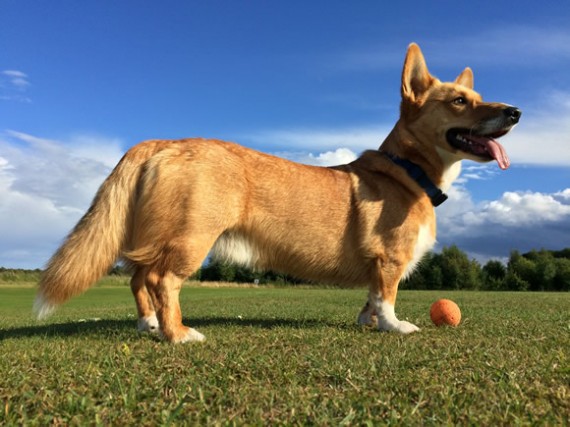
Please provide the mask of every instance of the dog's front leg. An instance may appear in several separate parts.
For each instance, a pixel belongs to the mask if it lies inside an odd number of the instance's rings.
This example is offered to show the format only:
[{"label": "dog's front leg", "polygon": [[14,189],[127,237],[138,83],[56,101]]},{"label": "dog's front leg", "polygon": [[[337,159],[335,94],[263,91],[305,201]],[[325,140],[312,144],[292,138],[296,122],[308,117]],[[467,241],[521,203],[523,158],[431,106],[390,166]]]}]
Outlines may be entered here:
[{"label": "dog's front leg", "polygon": [[420,330],[419,328],[410,322],[398,320],[395,314],[395,305],[398,285],[403,272],[400,268],[384,265],[379,269],[378,280],[373,281],[370,286],[368,301],[361,311],[358,318],[358,323],[366,325],[377,325],[378,329],[382,331],[394,331],[406,334]]}]

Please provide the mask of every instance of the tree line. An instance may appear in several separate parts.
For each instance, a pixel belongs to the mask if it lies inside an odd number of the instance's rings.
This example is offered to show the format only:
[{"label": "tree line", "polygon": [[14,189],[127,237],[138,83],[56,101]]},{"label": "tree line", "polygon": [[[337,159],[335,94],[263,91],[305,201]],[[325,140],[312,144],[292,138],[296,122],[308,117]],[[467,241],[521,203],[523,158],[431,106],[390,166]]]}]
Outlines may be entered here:
[{"label": "tree line", "polygon": [[522,255],[519,251],[512,251],[506,265],[498,260],[490,260],[483,266],[475,260],[470,258],[456,246],[445,247],[440,253],[428,253],[411,276],[402,283],[401,287],[405,289],[460,289],[506,291],[570,291],[570,248],[561,251],[535,250]]},{"label": "tree line", "polygon": [[[497,260],[491,260],[482,265],[454,245],[444,248],[440,253],[430,252],[425,256],[411,276],[401,283],[400,288],[420,290],[460,290],[527,291],[570,291],[570,248],[560,251],[536,250],[523,254],[517,251],[511,252],[507,265]],[[199,270],[193,278],[202,281],[221,281],[251,283],[299,284],[305,282],[293,277],[273,272],[257,272],[241,266],[216,262],[212,262]]]}]

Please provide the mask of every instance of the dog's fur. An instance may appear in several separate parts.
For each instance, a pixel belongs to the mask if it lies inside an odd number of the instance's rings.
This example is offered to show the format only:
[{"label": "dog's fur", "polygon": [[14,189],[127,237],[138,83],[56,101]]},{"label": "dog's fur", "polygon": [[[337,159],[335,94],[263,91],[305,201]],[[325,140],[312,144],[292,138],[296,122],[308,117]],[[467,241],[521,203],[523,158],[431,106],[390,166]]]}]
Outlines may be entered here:
[{"label": "dog's fur", "polygon": [[217,257],[262,269],[272,269],[310,280],[369,285],[368,301],[358,317],[360,323],[376,323],[380,330],[408,333],[419,329],[414,325],[397,319],[394,312],[398,284],[435,243],[436,227],[434,208],[425,191],[386,152],[419,165],[435,185],[445,191],[459,174],[461,160],[490,161],[489,147],[502,168],[508,167],[508,160],[499,144],[492,139],[508,132],[518,120],[520,112],[513,107],[498,103],[485,103],[473,89],[473,74],[467,67],[453,83],[442,83],[429,73],[419,47],[413,43],[408,49],[402,75],[400,119],[378,150],[367,151],[351,164],[328,168],[303,165],[218,140],[193,139],[173,141],[156,140],[142,143],[130,149],[100,188],[91,207],[49,262],[41,280],[36,305],[37,314],[44,316],[56,306],[87,289],[121,257],[133,267],[132,290],[138,307],[139,329],[160,332],[169,342],[203,341],[203,334],[183,325],[178,297],[183,280],[198,269],[210,251]]}]

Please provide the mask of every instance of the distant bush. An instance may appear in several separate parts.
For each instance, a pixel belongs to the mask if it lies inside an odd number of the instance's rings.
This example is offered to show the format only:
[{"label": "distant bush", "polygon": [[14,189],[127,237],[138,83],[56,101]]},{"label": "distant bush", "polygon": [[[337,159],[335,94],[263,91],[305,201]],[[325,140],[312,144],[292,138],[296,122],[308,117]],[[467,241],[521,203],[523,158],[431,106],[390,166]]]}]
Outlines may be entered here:
[{"label": "distant bush", "polygon": [[41,269],[30,270],[20,269],[11,269],[0,267],[0,282],[8,282],[12,283],[17,282],[38,282],[41,274]]},{"label": "distant bush", "polygon": [[211,262],[200,269],[197,273],[192,276],[192,279],[201,281],[249,283],[267,284],[268,283],[282,285],[293,285],[307,282],[285,274],[282,274],[270,271],[263,272],[261,271],[255,271],[245,267],[232,264],[217,262]]}]

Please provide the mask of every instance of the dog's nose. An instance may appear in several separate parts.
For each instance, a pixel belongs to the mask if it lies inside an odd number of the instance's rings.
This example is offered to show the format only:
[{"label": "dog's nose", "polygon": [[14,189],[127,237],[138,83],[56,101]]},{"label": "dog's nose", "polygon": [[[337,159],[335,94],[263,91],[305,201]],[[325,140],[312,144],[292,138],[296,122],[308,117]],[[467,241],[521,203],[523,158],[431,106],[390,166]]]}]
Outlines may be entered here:
[{"label": "dog's nose", "polygon": [[515,107],[507,107],[504,111],[505,116],[507,116],[510,121],[514,124],[518,123],[519,120],[522,113],[523,112],[519,109]]}]

